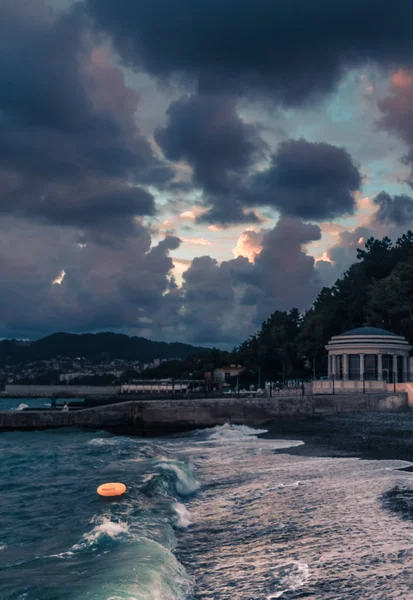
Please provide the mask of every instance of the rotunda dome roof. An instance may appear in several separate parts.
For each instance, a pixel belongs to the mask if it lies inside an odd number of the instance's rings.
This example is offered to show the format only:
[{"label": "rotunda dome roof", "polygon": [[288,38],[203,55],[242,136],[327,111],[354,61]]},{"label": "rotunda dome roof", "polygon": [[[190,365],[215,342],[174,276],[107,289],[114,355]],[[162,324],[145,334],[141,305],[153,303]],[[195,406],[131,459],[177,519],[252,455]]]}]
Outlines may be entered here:
[{"label": "rotunda dome roof", "polygon": [[365,327],[356,328],[338,335],[337,337],[348,336],[364,336],[362,335],[371,336],[395,336],[399,335],[384,329],[374,327],[364,326]]}]

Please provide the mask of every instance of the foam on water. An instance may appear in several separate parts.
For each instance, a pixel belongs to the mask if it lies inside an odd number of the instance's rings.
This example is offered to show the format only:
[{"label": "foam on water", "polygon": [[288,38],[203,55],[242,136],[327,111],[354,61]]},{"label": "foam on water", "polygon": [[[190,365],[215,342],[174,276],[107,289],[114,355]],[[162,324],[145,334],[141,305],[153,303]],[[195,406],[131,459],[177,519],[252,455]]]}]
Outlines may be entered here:
[{"label": "foam on water", "polygon": [[119,521],[116,522],[111,520],[110,516],[104,515],[96,515],[91,522],[96,525],[91,531],[84,534],[80,542],[71,547],[71,551],[81,550],[96,545],[105,538],[109,538],[114,539],[119,537],[128,535],[129,527],[127,523]]},{"label": "foam on water", "polygon": [[285,594],[289,592],[298,590],[306,584],[310,576],[308,565],[301,562],[294,562],[281,567],[280,572],[276,575],[281,578],[279,584],[283,589],[267,597],[267,600],[271,600],[282,597]]},{"label": "foam on water", "polygon": [[[177,549],[179,559],[195,578],[194,600],[264,599],[309,597],[316,598],[383,598],[410,597],[411,585],[402,556],[413,560],[413,535],[404,523],[385,516],[381,507],[382,490],[392,488],[394,480],[402,476],[393,469],[406,463],[395,461],[363,461],[353,458],[319,458],[289,455],[288,448],[301,445],[302,441],[277,440],[257,437],[262,430],[227,425],[196,433],[179,446],[180,457],[194,464],[200,489],[195,497],[186,499],[185,506],[194,516],[191,527],[185,531],[185,538]],[[391,538],[382,535],[387,527],[393,531]],[[165,441],[166,447],[170,450],[178,444]],[[283,455],[273,452],[285,448]],[[382,575],[377,579],[377,568]]]},{"label": "foam on water", "polygon": [[112,438],[108,437],[106,438],[97,438],[93,439],[88,442],[88,445],[95,446],[110,446],[117,445],[121,442],[116,438]]},{"label": "foam on water", "polygon": [[226,424],[221,426],[216,426],[208,430],[208,434],[209,439],[218,442],[223,442],[227,443],[232,440],[236,442],[240,441],[251,436],[256,436],[263,433],[267,433],[268,430],[255,428],[244,425],[238,425]]},{"label": "foam on water", "polygon": [[173,503],[172,507],[178,518],[175,524],[180,528],[185,529],[190,526],[192,522],[190,513],[182,503],[177,502]]}]

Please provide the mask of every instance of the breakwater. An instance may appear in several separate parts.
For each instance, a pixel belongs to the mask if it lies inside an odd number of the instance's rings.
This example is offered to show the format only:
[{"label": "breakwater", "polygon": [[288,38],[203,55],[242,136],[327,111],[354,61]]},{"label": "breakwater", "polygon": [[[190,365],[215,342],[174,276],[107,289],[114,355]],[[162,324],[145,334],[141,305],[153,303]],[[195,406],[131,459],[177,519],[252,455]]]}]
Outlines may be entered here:
[{"label": "breakwater", "polygon": [[271,398],[244,398],[240,399],[144,400],[138,399],[68,412],[57,410],[0,411],[0,431],[46,429],[72,426],[93,429],[102,429],[119,433],[146,434],[164,433],[220,425],[227,423],[255,426],[274,420],[304,418],[319,414],[335,414],[343,412],[400,412],[409,410],[407,394],[401,392],[394,394],[349,394],[326,396],[299,396]]}]

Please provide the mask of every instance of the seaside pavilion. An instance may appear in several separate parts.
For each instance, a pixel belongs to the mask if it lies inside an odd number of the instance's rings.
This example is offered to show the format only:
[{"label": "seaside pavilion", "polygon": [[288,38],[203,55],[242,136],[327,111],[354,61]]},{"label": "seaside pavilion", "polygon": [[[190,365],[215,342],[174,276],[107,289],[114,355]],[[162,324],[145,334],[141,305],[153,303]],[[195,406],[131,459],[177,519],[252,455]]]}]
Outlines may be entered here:
[{"label": "seaside pavilion", "polygon": [[326,347],[328,354],[328,373],[329,379],[337,380],[370,381],[379,381],[394,383],[412,381],[412,367],[409,355],[411,348],[406,339],[389,331],[373,327],[360,327],[332,337]]}]

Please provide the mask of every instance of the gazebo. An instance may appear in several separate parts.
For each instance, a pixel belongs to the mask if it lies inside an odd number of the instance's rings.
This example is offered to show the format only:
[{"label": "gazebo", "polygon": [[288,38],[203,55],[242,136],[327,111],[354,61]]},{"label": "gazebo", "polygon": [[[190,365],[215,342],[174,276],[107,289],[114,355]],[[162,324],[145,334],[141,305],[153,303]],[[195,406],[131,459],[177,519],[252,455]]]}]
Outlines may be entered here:
[{"label": "gazebo", "polygon": [[326,347],[328,354],[328,373],[329,379],[337,380],[370,381],[380,381],[392,383],[411,381],[412,379],[409,355],[411,348],[406,339],[387,330],[373,327],[360,327],[332,337]]}]

